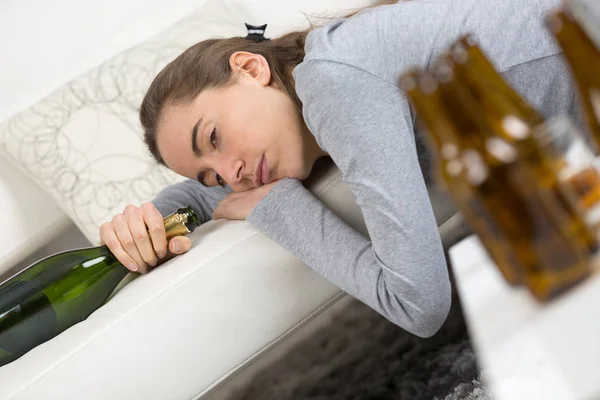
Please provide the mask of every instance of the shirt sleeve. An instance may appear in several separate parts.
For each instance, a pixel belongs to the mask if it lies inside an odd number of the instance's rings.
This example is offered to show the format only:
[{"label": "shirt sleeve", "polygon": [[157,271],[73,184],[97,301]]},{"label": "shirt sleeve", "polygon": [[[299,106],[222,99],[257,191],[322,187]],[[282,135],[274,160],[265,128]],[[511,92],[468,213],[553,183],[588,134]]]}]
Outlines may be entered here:
[{"label": "shirt sleeve", "polygon": [[188,179],[166,187],[156,195],[152,202],[164,217],[181,207],[190,206],[196,212],[201,223],[205,223],[211,219],[214,210],[218,204],[231,190],[229,186],[223,187],[206,187],[194,180]]},{"label": "shirt sleeve", "polygon": [[434,334],[446,319],[451,304],[451,289],[441,241],[416,152],[412,122],[408,102],[399,88],[357,67],[332,61],[313,60],[303,63],[295,69],[296,89],[303,104],[305,121],[321,147],[327,151],[342,173],[344,179],[355,195],[364,217],[370,238],[365,237],[348,225],[303,187],[300,181],[287,178],[277,183],[250,214],[248,220],[338,287],[365,303],[399,326],[416,335],[426,337]]}]

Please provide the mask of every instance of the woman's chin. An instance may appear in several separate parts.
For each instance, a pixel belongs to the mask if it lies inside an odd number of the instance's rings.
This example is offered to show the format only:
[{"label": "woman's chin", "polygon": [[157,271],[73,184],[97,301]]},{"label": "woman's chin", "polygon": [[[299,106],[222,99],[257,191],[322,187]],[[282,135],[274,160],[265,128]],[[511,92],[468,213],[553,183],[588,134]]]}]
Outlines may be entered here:
[{"label": "woman's chin", "polygon": [[295,179],[303,181],[310,177],[314,167],[316,163],[311,164],[313,165],[307,165],[305,164],[297,166],[291,170],[289,169],[280,174],[279,171],[272,171],[271,181],[278,180],[286,178]]},{"label": "woman's chin", "polygon": [[295,178],[296,179],[303,181],[305,180],[311,175],[312,167],[310,169],[306,168],[300,171],[299,172]]}]

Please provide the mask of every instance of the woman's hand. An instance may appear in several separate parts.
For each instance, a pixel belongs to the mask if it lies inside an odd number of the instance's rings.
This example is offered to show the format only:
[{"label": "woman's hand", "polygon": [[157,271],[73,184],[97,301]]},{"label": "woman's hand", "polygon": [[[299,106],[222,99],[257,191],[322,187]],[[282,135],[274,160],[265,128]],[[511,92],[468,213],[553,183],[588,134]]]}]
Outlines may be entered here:
[{"label": "woman's hand", "polygon": [[109,249],[122,264],[131,271],[136,271],[143,274],[147,273],[150,267],[156,266],[158,262],[166,257],[169,251],[174,255],[185,253],[191,248],[191,240],[183,236],[174,237],[167,243],[163,217],[154,204],[148,202],[139,207],[128,205],[122,214],[115,215],[111,222],[104,223],[100,228],[100,238],[102,243],[107,245]]},{"label": "woman's hand", "polygon": [[250,213],[262,199],[278,181],[275,181],[259,187],[241,192],[232,192],[226,195],[217,206],[213,212],[212,219],[218,219],[222,218],[232,220],[245,220]]}]

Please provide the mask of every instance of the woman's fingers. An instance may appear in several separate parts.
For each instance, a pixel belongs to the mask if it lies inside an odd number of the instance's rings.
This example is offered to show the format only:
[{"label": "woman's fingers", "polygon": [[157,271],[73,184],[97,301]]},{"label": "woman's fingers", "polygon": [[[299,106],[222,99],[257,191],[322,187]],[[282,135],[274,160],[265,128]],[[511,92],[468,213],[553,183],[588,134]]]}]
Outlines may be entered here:
[{"label": "woman's fingers", "polygon": [[143,218],[150,234],[151,241],[154,251],[158,259],[163,259],[167,253],[167,246],[166,233],[163,218],[161,214],[155,206],[151,203],[144,203],[141,208]]},{"label": "woman's fingers", "polygon": [[169,249],[172,253],[177,255],[182,254],[190,250],[192,245],[191,241],[188,237],[182,236],[178,236],[173,238],[169,242]]},{"label": "woman's fingers", "polygon": [[132,206],[126,206],[125,213],[128,227],[138,252],[140,255],[144,263],[151,267],[156,266],[158,259],[146,227],[146,223],[144,219],[142,209]]},{"label": "woman's fingers", "polygon": [[111,252],[125,267],[134,272],[138,271],[137,265],[135,261],[124,249],[121,244],[115,232],[112,222],[108,222],[103,224],[100,228],[100,234],[101,242],[107,245],[107,246]]},{"label": "woman's fingers", "polygon": [[135,262],[138,272],[143,273],[147,273],[147,266],[138,250],[134,239],[128,224],[127,217],[123,214],[118,214],[113,219],[112,223],[117,237],[123,248]]},{"label": "woman's fingers", "polygon": [[143,274],[147,273],[149,268],[156,266],[159,260],[167,258],[170,249],[171,256],[181,254],[190,250],[192,244],[189,238],[180,236],[173,238],[167,243],[165,227],[162,215],[152,203],[145,203],[141,208],[129,204],[122,214],[115,215],[111,222],[103,224],[100,229],[100,239],[123,265],[132,271],[136,271]]}]

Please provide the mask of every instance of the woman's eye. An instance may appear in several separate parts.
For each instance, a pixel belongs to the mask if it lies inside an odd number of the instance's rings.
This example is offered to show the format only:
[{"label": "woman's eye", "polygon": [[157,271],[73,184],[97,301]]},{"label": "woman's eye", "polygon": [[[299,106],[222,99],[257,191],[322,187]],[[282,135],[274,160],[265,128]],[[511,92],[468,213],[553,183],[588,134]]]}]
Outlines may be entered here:
[{"label": "woman's eye", "polygon": [[216,174],[216,178],[217,184],[223,187],[225,184],[224,180],[222,178],[219,174]]},{"label": "woman's eye", "polygon": [[216,128],[214,128],[210,136],[210,142],[212,146],[216,148]]}]

